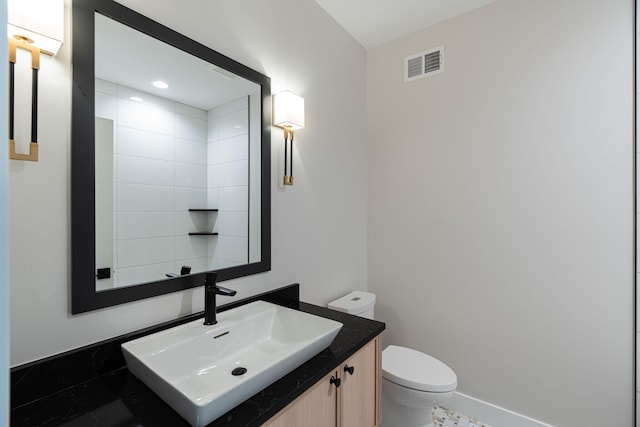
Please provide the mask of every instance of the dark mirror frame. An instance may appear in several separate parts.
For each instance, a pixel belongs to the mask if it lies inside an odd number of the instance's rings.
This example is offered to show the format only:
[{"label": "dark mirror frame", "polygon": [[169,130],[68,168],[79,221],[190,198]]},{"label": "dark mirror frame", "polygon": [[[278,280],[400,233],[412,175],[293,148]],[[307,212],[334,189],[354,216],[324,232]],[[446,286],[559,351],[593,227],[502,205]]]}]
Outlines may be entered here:
[{"label": "dark mirror frame", "polygon": [[112,306],[204,285],[205,272],[132,286],[96,292],[95,232],[95,127],[94,20],[95,11],[101,14],[242,77],[261,86],[262,111],[261,134],[261,261],[217,270],[218,282],[268,271],[271,267],[270,157],[271,99],[270,78],[181,34],[111,0],[72,0],[73,41],[72,52],[73,80],[72,103],[71,181],[71,313],[75,314]]}]

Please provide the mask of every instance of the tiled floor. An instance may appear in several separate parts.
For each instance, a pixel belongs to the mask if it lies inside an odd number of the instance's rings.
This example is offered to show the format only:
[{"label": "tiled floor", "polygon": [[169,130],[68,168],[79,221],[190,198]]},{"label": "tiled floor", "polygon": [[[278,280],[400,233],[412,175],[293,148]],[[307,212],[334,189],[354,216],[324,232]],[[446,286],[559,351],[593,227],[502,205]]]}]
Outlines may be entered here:
[{"label": "tiled floor", "polygon": [[457,413],[453,413],[441,407],[435,407],[433,412],[434,424],[435,427],[491,427],[482,423],[477,420],[468,417]]}]

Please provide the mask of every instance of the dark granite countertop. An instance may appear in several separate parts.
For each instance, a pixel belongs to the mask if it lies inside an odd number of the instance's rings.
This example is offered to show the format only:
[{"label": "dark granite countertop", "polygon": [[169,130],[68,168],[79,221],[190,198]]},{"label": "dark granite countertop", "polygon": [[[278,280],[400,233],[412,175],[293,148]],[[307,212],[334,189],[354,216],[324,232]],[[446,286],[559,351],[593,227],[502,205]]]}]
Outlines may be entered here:
[{"label": "dark granite countertop", "polygon": [[[123,427],[190,426],[184,419],[127,370],[119,345],[126,341],[202,317],[200,313],[161,325],[15,368],[11,369],[12,395],[11,426],[119,426]],[[263,390],[212,422],[208,426],[258,426],[266,421],[384,330],[385,324],[297,301],[300,287],[296,284],[220,307],[221,311],[259,299],[277,303],[341,322],[344,326],[329,347]]]}]

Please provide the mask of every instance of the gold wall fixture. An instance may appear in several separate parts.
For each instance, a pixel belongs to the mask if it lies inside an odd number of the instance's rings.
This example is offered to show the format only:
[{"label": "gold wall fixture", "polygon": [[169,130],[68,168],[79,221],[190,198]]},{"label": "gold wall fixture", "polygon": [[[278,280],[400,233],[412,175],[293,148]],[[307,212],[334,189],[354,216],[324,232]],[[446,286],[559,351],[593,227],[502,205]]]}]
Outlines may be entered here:
[{"label": "gold wall fixture", "polygon": [[[64,29],[64,0],[9,0],[8,4],[9,68],[9,158],[17,160],[38,161],[38,137],[37,132],[38,126],[38,74],[40,67],[41,53],[53,56],[57,53],[62,44]],[[18,56],[17,49],[27,50],[30,54],[32,74],[31,109],[31,135],[28,154],[16,152],[15,129],[15,66]]]},{"label": "gold wall fixture", "polygon": [[301,97],[289,91],[283,91],[273,96],[273,125],[284,129],[284,172],[283,185],[293,185],[293,150],[294,130],[300,129],[304,127],[304,99]]},{"label": "gold wall fixture", "polygon": [[[284,172],[283,185],[293,185],[293,151],[294,131],[292,127],[287,126],[283,126],[284,134]],[[289,144],[290,162],[290,166],[289,171],[287,171],[288,155],[288,146]],[[289,173],[289,175],[286,174]]]},{"label": "gold wall fixture", "polygon": [[[38,73],[40,66],[40,49],[23,41],[20,41],[15,38],[10,38],[9,41],[9,137],[9,158],[17,160],[38,161],[37,128],[38,92]],[[29,145],[29,154],[18,153],[16,150],[14,134],[15,111],[15,66],[18,47],[31,52],[32,83],[31,122],[31,141]]]}]

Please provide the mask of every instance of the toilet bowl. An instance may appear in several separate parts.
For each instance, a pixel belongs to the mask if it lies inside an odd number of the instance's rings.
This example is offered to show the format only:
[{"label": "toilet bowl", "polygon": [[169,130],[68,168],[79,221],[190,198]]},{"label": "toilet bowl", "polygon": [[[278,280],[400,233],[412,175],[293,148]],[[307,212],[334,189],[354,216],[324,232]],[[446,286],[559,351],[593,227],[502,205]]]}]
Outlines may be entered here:
[{"label": "toilet bowl", "polygon": [[432,408],[453,397],[457,384],[457,378],[453,370],[440,361],[428,355],[415,350],[390,344],[382,353],[382,426],[425,427],[433,427]]},{"label": "toilet bowl", "polygon": [[[382,426],[389,427],[433,427],[433,407],[453,397],[457,385],[457,377],[453,370],[441,361],[421,352],[405,347],[390,345],[382,353]],[[369,292],[355,291],[330,303],[328,308],[372,319],[374,315],[375,295]]]}]

